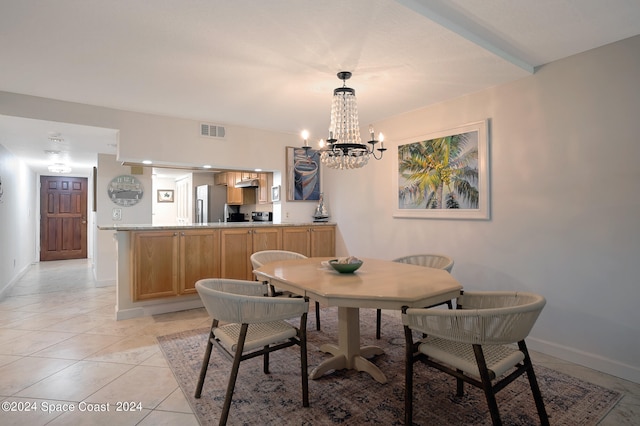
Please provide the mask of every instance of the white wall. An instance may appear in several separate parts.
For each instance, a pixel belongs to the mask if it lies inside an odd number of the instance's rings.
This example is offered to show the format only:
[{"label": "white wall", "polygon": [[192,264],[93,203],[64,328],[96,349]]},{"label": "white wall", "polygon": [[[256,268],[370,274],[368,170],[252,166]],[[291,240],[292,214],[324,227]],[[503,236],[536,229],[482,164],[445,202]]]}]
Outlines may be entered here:
[{"label": "white wall", "polygon": [[0,143],[0,298],[25,271],[29,265],[37,260],[36,235],[36,221],[38,216],[36,202],[39,195],[36,174],[28,169],[26,165],[15,157]]},{"label": "white wall", "polygon": [[[454,275],[466,289],[510,289],[539,292],[547,298],[547,304],[532,333],[530,347],[640,383],[640,286],[640,200],[637,195],[640,178],[640,119],[640,36],[541,67],[532,77],[376,123],[376,128],[384,132],[390,149],[384,159],[357,171],[325,170],[325,197],[339,228],[342,254],[388,258],[419,252],[443,252],[455,257]],[[397,159],[397,141],[488,118],[491,122],[491,221],[402,219],[391,217],[397,191],[392,184],[393,164]]]}]

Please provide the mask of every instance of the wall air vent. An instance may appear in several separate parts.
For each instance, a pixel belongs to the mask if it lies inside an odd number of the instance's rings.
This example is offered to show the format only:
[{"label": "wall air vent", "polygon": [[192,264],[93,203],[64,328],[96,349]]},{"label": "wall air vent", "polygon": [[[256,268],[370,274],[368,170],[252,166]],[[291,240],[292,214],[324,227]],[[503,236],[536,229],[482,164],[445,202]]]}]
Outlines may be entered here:
[{"label": "wall air vent", "polygon": [[201,123],[200,126],[200,136],[210,137],[215,138],[224,138],[225,134],[225,128],[222,126],[218,126],[213,124]]}]

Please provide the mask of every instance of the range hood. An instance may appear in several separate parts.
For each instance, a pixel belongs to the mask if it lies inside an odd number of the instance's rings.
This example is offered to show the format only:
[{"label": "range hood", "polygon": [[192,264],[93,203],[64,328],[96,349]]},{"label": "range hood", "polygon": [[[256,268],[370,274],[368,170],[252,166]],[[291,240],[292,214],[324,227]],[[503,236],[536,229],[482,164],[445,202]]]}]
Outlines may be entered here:
[{"label": "range hood", "polygon": [[259,180],[257,179],[249,179],[247,180],[243,180],[236,182],[235,187],[238,188],[255,188],[259,187]]}]

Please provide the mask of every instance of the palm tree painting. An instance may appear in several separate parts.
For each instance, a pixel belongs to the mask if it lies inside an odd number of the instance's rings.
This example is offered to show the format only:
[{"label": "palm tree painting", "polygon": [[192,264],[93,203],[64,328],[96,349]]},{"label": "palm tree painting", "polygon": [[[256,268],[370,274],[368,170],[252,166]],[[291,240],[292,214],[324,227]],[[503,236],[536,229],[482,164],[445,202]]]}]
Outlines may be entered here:
[{"label": "palm tree painting", "polygon": [[420,209],[477,209],[479,200],[478,184],[479,180],[477,163],[478,157],[478,132],[469,132],[420,141],[398,147],[399,177],[400,186],[398,196],[399,208]]}]

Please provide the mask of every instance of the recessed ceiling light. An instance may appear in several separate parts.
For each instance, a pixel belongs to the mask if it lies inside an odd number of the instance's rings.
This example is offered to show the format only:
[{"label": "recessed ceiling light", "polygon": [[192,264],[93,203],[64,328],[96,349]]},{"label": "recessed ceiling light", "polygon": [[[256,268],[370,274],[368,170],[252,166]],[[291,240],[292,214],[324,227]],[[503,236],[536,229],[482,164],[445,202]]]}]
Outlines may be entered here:
[{"label": "recessed ceiling light", "polygon": [[146,165],[152,164],[152,161],[150,160],[143,160],[142,163]]},{"label": "recessed ceiling light", "polygon": [[49,172],[56,173],[70,173],[72,170],[70,166],[61,163],[57,163],[55,164],[49,165],[48,168]]},{"label": "recessed ceiling light", "polygon": [[203,168],[208,169],[212,168],[212,166],[210,165],[203,165]]}]

